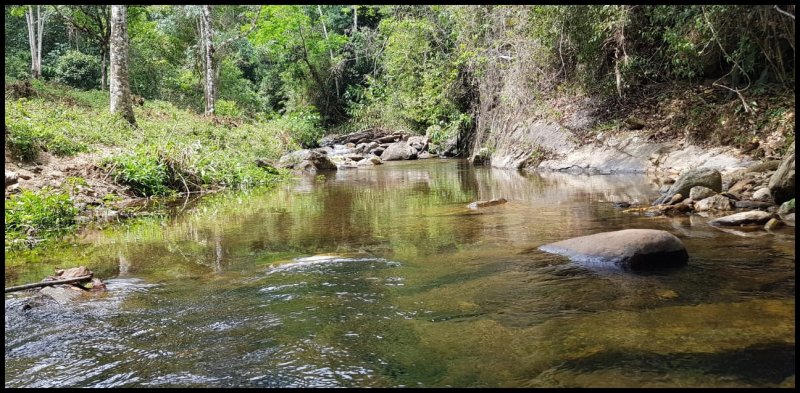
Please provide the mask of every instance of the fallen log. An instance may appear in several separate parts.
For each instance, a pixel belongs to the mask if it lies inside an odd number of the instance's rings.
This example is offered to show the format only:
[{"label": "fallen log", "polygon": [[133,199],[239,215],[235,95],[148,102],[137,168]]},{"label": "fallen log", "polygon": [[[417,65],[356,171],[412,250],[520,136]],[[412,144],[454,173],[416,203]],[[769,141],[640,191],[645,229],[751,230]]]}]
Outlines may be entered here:
[{"label": "fallen log", "polygon": [[88,280],[92,279],[92,275],[82,276],[73,278],[58,280],[48,281],[44,281],[36,283],[27,284],[16,286],[9,287],[4,289],[4,293],[12,292],[17,291],[34,288],[41,287],[64,284],[70,284]]}]

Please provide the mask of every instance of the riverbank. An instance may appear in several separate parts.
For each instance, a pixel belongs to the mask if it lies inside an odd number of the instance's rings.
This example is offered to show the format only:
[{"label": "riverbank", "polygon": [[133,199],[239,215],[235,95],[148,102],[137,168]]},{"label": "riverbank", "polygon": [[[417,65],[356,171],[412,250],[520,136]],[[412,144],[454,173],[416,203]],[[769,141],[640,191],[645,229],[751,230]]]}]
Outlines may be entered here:
[{"label": "riverbank", "polygon": [[143,200],[182,197],[228,189],[240,189],[271,185],[290,176],[284,171],[263,169],[256,160],[275,158],[298,147],[292,136],[293,126],[281,120],[262,121],[228,117],[206,118],[163,101],[142,100],[134,109],[138,122],[138,128],[108,113],[108,97],[106,91],[84,91],[49,83],[17,81],[5,84],[6,136],[4,149],[6,178],[5,199],[6,248],[31,246],[89,223],[100,223],[136,214]]}]

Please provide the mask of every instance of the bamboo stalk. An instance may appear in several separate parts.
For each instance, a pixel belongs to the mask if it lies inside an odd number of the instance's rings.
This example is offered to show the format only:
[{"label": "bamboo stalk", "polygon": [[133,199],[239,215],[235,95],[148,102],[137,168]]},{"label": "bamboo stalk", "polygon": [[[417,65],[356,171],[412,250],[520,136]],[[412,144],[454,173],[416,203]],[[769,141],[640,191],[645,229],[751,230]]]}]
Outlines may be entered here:
[{"label": "bamboo stalk", "polygon": [[17,291],[27,289],[48,286],[63,284],[67,284],[76,283],[87,280],[91,279],[93,275],[87,275],[68,279],[49,281],[44,281],[36,283],[27,284],[5,288],[4,291],[5,293]]}]

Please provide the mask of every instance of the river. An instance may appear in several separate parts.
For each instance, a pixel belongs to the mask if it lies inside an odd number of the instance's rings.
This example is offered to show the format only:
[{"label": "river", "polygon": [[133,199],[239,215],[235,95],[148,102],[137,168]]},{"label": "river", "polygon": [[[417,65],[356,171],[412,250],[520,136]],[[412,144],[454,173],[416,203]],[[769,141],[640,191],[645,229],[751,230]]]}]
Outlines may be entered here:
[{"label": "river", "polygon": [[[137,219],[102,230],[87,231],[41,251],[6,253],[5,286],[40,280],[56,267],[87,266],[108,283],[108,292],[68,306],[46,306],[22,310],[28,294],[12,293],[5,296],[5,387],[760,387],[795,386],[795,228],[735,234],[710,227],[704,217],[648,217],[622,212],[612,201],[653,201],[659,188],[643,175],[573,175],[560,173],[522,174],[510,171],[473,167],[461,160],[402,161],[301,179],[272,189],[214,194],[163,215]],[[537,251],[540,245],[572,237],[625,228],[665,229],[682,240],[690,256],[687,267],[645,274],[581,267],[562,257]],[[466,209],[469,202],[504,197],[509,203],[477,210]]]}]

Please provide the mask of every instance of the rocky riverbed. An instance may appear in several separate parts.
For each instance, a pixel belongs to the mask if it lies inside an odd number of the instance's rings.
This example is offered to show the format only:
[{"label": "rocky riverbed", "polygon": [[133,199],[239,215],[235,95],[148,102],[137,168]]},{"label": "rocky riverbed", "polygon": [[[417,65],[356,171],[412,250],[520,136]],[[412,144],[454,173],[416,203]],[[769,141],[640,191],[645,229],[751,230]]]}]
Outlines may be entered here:
[{"label": "rocky riverbed", "polygon": [[263,162],[263,166],[272,165],[276,167],[290,169],[297,173],[307,173],[312,174],[322,171],[374,166],[383,164],[384,161],[408,160],[433,158],[441,156],[446,157],[454,155],[454,144],[446,144],[442,146],[432,146],[430,138],[426,136],[414,135],[402,132],[392,132],[381,129],[369,129],[359,132],[338,136],[328,136],[322,139],[318,148],[296,151],[283,156],[277,163]]}]

